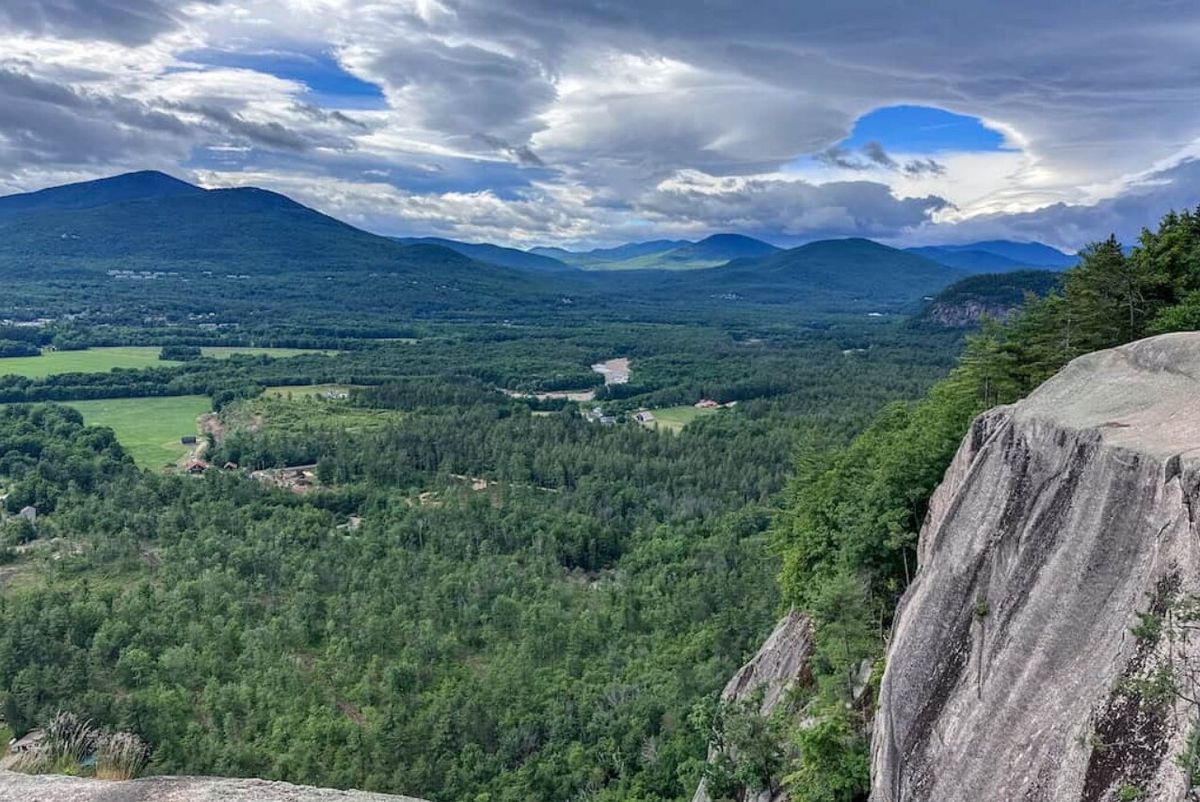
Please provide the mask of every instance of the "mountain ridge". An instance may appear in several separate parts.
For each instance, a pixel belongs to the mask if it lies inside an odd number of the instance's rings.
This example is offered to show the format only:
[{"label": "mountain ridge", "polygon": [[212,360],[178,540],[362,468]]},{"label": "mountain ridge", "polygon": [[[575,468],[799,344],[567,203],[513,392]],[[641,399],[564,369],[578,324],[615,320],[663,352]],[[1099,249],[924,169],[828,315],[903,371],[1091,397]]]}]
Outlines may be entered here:
[{"label": "mountain ridge", "polygon": [[479,261],[504,267],[523,269],[553,271],[578,269],[560,260],[535,252],[500,246],[490,243],[473,243],[438,237],[391,237],[397,242],[407,245],[425,244],[446,248]]},{"label": "mountain ridge", "polygon": [[912,247],[905,249],[947,265],[975,273],[1007,272],[1034,269],[1063,270],[1076,264],[1079,258],[1039,242],[1021,242],[1006,240],[991,240],[957,245],[932,245]]}]

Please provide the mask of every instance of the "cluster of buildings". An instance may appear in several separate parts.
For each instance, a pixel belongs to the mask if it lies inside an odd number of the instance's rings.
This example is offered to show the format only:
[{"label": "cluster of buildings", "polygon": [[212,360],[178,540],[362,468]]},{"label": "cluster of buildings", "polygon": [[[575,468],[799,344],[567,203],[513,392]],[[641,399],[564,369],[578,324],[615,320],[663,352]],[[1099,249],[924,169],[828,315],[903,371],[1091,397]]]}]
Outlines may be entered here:
[{"label": "cluster of buildings", "polygon": [[617,417],[605,414],[601,407],[594,407],[586,411],[582,415],[589,421],[595,423],[599,423],[603,425],[613,425],[617,423]]}]

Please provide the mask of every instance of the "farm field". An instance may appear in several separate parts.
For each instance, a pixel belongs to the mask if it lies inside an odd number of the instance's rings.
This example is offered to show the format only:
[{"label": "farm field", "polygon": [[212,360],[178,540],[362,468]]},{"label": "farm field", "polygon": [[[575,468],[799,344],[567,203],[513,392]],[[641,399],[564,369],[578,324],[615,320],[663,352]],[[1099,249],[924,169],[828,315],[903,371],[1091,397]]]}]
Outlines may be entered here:
[{"label": "farm field", "polygon": [[652,410],[656,420],[643,424],[649,428],[674,432],[680,431],[684,426],[700,417],[715,414],[718,409],[699,409],[689,405],[658,409]]},{"label": "farm field", "polygon": [[160,346],[130,346],[96,348],[78,351],[48,351],[39,356],[31,357],[14,357],[0,358],[0,375],[18,375],[30,378],[37,378],[66,373],[87,373],[108,372],[116,368],[137,369],[175,365],[180,363],[159,360]]},{"label": "farm field", "polygon": [[[17,375],[29,378],[38,378],[67,373],[95,373],[108,372],[114,369],[139,369],[179,365],[179,362],[159,360],[160,346],[129,346],[125,347],[101,347],[78,351],[49,351],[35,357],[14,357],[0,358],[0,375]],[[236,354],[265,355],[279,358],[311,353],[328,353],[309,349],[265,348],[241,347],[207,347],[202,349],[202,355],[224,360]]]},{"label": "farm field", "polygon": [[152,397],[72,401],[65,404],[81,411],[86,424],[105,426],[113,429],[119,442],[133,457],[140,468],[158,469],[174,463],[190,449],[179,442],[182,437],[197,434],[196,418],[212,409],[209,397],[197,396]]}]

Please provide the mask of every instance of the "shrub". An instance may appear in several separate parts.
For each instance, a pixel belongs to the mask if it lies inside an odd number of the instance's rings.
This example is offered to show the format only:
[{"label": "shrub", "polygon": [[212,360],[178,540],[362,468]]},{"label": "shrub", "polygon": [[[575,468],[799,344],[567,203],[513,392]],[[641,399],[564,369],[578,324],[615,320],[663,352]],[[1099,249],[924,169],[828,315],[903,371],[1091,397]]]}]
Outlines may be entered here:
[{"label": "shrub", "polygon": [[149,747],[141,738],[134,734],[126,732],[103,733],[96,741],[96,778],[108,780],[125,780],[134,778],[144,767],[149,755]]}]

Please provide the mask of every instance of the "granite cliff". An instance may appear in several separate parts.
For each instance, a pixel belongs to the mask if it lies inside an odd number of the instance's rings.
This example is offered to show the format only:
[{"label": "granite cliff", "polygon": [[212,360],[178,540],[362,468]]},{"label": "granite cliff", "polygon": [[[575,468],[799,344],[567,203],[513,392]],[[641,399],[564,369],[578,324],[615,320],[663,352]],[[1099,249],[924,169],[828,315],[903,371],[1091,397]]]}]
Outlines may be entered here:
[{"label": "granite cliff", "polygon": [[[1136,689],[1138,680],[1153,676],[1163,657],[1134,632],[1141,613],[1162,611],[1171,600],[1200,589],[1200,547],[1195,526],[1200,490],[1200,332],[1159,336],[1078,358],[1017,405],[995,409],[977,418],[933,499],[919,542],[920,569],[897,610],[872,737],[872,802],[1009,800],[1097,802],[1114,799],[1184,800],[1189,792],[1177,759],[1195,722],[1183,701],[1154,704]],[[1184,644],[1173,659],[1200,658],[1200,644]]]}]

